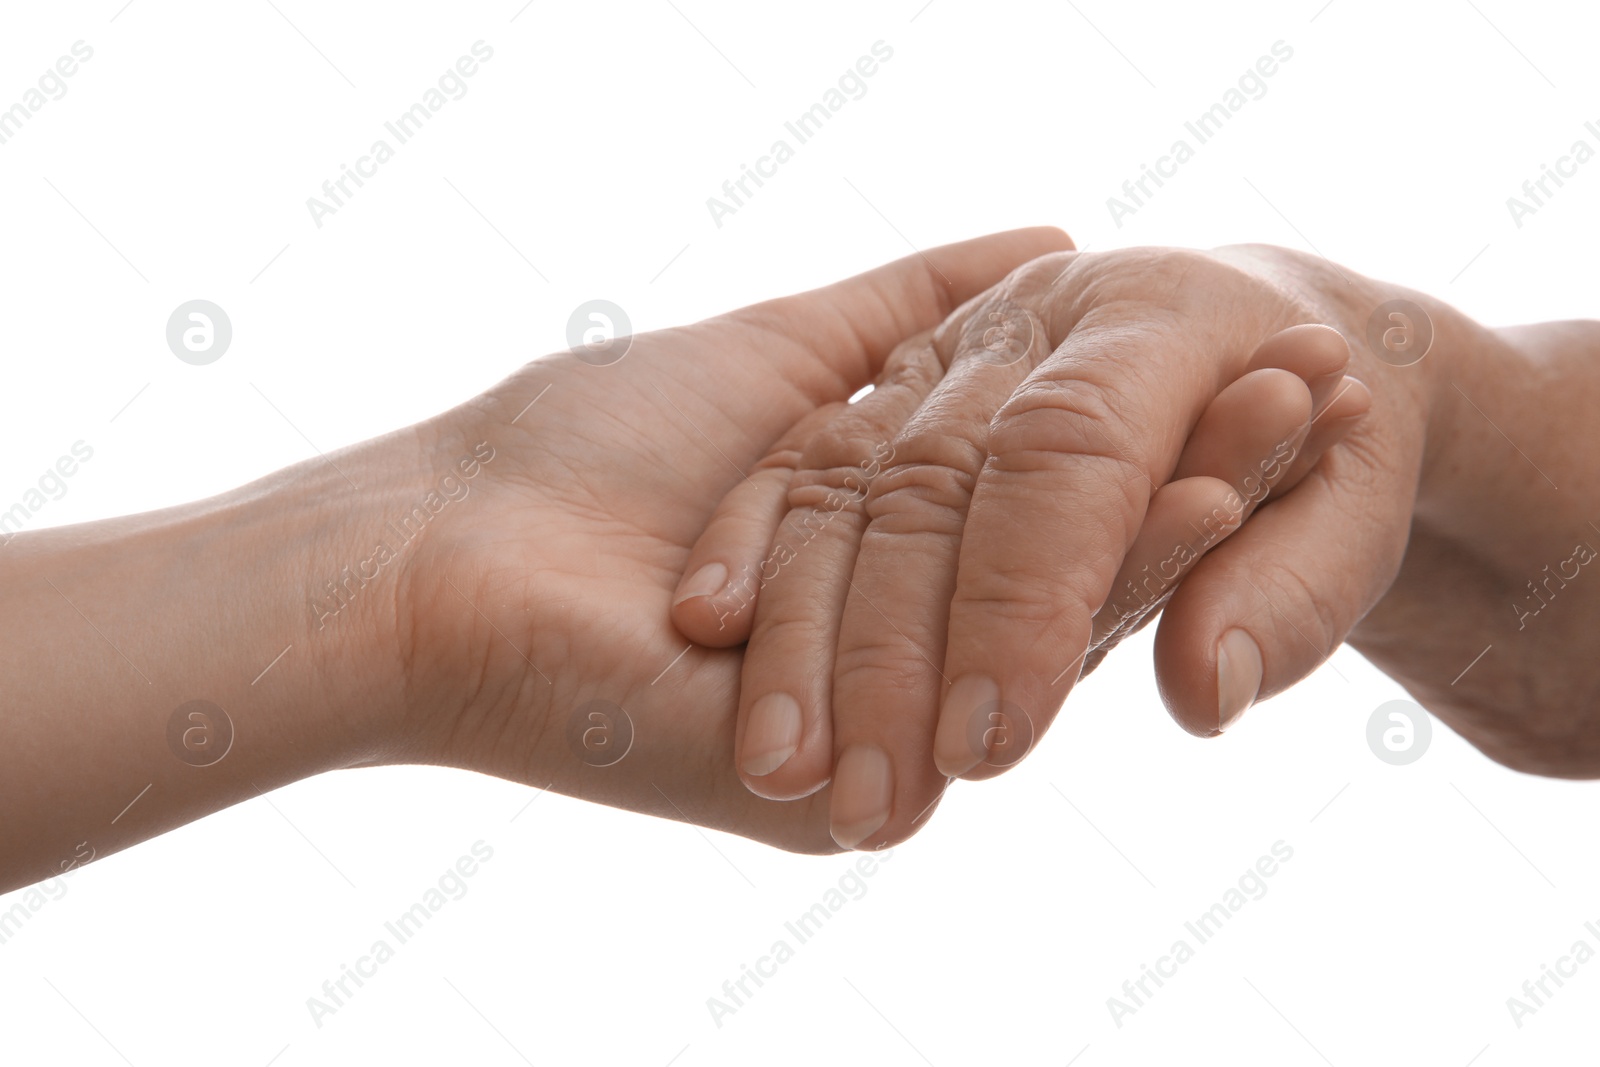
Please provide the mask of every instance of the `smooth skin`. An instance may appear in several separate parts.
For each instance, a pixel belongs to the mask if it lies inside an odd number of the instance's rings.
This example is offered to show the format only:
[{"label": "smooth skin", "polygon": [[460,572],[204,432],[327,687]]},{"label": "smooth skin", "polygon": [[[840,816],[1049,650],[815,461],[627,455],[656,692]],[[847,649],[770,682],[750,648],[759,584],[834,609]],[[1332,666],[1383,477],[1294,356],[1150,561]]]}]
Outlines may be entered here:
[{"label": "smooth skin", "polygon": [[[1491,757],[1523,770],[1585,776],[1600,773],[1590,708],[1597,676],[1569,622],[1532,627],[1512,602],[1540,605],[1521,587],[1588,537],[1600,546],[1598,475],[1567,442],[1596,398],[1596,326],[1578,322],[1491,332],[1435,300],[1285,249],[1239,245],[1210,253],[1157,249],[1045,256],[962,310],[933,335],[932,347],[952,368],[936,387],[846,412],[798,450],[778,544],[802,524],[813,484],[839,482],[840,464],[880,438],[894,446],[847,521],[831,521],[735,617],[750,633],[741,706],[741,774],[760,795],[804,797],[831,780],[833,836],[845,847],[880,849],[914,833],[952,776],[987,778],[1013,765],[1038,741],[1078,677],[1134,626],[1106,626],[1106,610],[1126,608],[1126,580],[1208,504],[1202,477],[1238,485],[1237,463],[1290,426],[1306,434],[1283,487],[1239,529],[1211,539],[1168,588],[1155,646],[1157,679],[1170,712],[1189,732],[1213,737],[1253,703],[1292,686],[1347,639]],[[759,517],[782,511],[750,491],[728,498],[691,560],[677,615],[685,633],[719,644],[730,617],[693,577],[715,556],[740,564],[764,555]],[[1328,425],[1303,430],[1306,396],[1291,385],[1224,403],[1298,346],[1312,363],[1326,341],[1324,371],[1305,376],[1313,408],[1342,393]],[[1426,357],[1370,349],[1368,326],[1382,303],[1405,298],[1435,335]],[[1033,327],[1029,357],[997,372],[983,339],[1022,314]],[[1600,581],[1579,587],[1568,578],[1561,607],[1576,613],[1600,599]],[[1220,431],[1248,411],[1259,440]],[[1322,323],[1345,342],[1279,331]],[[1496,640],[1512,649],[1455,679]]]}]

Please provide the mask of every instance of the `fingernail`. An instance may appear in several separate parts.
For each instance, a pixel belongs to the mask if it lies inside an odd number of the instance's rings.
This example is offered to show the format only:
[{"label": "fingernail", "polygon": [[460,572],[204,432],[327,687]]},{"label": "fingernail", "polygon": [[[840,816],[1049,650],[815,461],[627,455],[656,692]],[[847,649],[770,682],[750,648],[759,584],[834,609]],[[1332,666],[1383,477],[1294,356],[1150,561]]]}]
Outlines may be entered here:
[{"label": "fingernail", "polygon": [[727,581],[728,571],[723,563],[714,561],[704,565],[680,586],[680,590],[673,602],[674,607],[688,600],[705,596],[711,596],[722,590]]},{"label": "fingernail", "polygon": [[892,797],[891,767],[887,755],[874,744],[856,744],[845,750],[838,763],[834,777],[831,804],[831,834],[842,848],[853,849],[875,832],[887,821]]},{"label": "fingernail", "polygon": [[1263,665],[1259,647],[1245,630],[1235,628],[1226,632],[1218,642],[1217,659],[1219,730],[1226,730],[1254,703],[1262,681]]},{"label": "fingernail", "polygon": [[[1351,402],[1358,401],[1362,395],[1366,395],[1368,406],[1371,401],[1370,391],[1360,379],[1345,374],[1331,395],[1326,398],[1321,406],[1314,411],[1311,421],[1313,425],[1322,419],[1335,402],[1349,394],[1354,394],[1355,399]],[[1346,415],[1329,421],[1338,422],[1348,419],[1364,417],[1366,410],[1357,415]]]},{"label": "fingernail", "polygon": [[762,777],[771,773],[788,760],[798,748],[802,731],[802,718],[798,702],[786,692],[772,692],[758,699],[751,708],[746,724],[742,745],[741,770],[750,777]]},{"label": "fingernail", "polygon": [[935,738],[935,763],[940,772],[950,778],[958,777],[982,762],[988,754],[985,742],[988,734],[982,723],[975,724],[981,708],[998,708],[999,686],[991,679],[980,675],[965,675],[958,679],[944,696]]}]

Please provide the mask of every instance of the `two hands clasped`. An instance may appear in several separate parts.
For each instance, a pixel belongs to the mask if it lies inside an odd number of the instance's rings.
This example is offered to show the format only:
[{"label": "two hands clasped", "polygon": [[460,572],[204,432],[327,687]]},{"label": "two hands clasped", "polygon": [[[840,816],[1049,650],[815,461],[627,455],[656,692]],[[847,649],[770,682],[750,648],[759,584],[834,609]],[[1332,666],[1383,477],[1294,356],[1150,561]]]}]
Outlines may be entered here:
[{"label": "two hands clasped", "polygon": [[[1038,260],[891,350],[870,394],[855,404],[823,406],[799,421],[722,501],[689,557],[672,609],[679,631],[708,648],[745,644],[735,745],[739,774],[753,793],[780,801],[805,797],[831,783],[830,832],[840,847],[880,847],[909,835],[932,810],[950,778],[988,778],[1024,757],[1078,676],[1178,595],[1177,613],[1203,611],[1206,584],[1237,582],[1239,567],[1209,569],[1186,594],[1179,584],[1269,496],[1288,494],[1369,409],[1372,395],[1347,369],[1349,349],[1339,332],[1317,323],[1272,332],[1233,366],[1165,368],[1182,376],[1164,397],[1090,393],[1088,384],[1128,374],[1118,363],[1172,344],[1171,324],[1193,317],[1220,283],[1245,279],[1219,261],[1172,261],[1215,272],[1189,281],[1190,306],[1176,272],[1169,290],[1146,268],[1125,276],[1116,311],[1062,306],[1061,295],[1081,286],[1085,262],[1068,252]],[[1171,671],[1200,668],[1216,682],[1174,684],[1174,710],[1188,730],[1208,735],[1224,730],[1258,697],[1263,675],[1262,651],[1245,627],[1213,635],[1192,625]],[[1165,441],[1139,440],[1126,430],[1160,423],[1132,417],[1155,402],[1184,416]],[[1235,344],[1269,324],[1240,322]]]},{"label": "two hands clasped", "polygon": [[[1596,396],[1593,322],[1488,330],[1434,298],[1359,276],[1318,257],[1268,246],[1077,253],[1059,230],[1002,233],[913,256],[842,283],[636,340],[624,362],[600,369],[563,357],[531,365],[499,388],[493,410],[512,409],[552,382],[547,419],[571,417],[582,450],[549,465],[542,484],[576,519],[533,519],[539,578],[486,580],[534,582],[533,647],[583,660],[602,642],[607,665],[543,705],[557,719],[596,696],[628,711],[634,747],[622,762],[591,768],[545,729],[534,761],[489,756],[494,771],[595,800],[721,827],[798,850],[879,849],[906,839],[926,820],[951,781],[998,775],[1037,745],[1078,678],[1159,612],[1154,661],[1160,693],[1177,723],[1197,736],[1219,735],[1248,707],[1299,682],[1347,640],[1491,757],[1523,770],[1570,776],[1600,774],[1600,746],[1583,699],[1599,678],[1572,623],[1518,632],[1510,604],[1537,558],[1566,558],[1600,494],[1596,472],[1556,441]],[[1369,348],[1373,317],[1399,298],[1429,336],[1426,358]],[[1470,685],[1451,682],[1486,644],[1503,637],[1517,652],[1477,663]],[[1504,438],[1509,433],[1567,488],[1552,493]],[[527,697],[526,672],[505,647],[487,655],[518,677],[500,687]],[[591,535],[558,581],[548,561]],[[458,611],[450,629],[484,630]]]},{"label": "two hands clasped", "polygon": [[[1347,641],[1488,756],[1519,770],[1572,777],[1600,776],[1599,665],[1581,622],[1600,609],[1600,583],[1576,578],[1527,607],[1541,565],[1567,560],[1600,529],[1600,471],[1584,441],[1600,397],[1600,326],[1584,320],[1490,330],[1430,296],[1366,278],[1318,257],[1263,245],[1077,253],[1061,231],[1033,228],[933,249],[821,289],[634,338],[623,360],[599,367],[571,352],[535,360],[490,390],[433,418],[188,506],[11,538],[0,561],[0,661],[13,698],[0,764],[12,803],[53,818],[11,821],[2,837],[10,886],[51,874],[86,839],[102,855],[285,783],[328,770],[388,763],[453,765],[809,852],[884,848],[915,833],[955,778],[991,778],[1036,748],[1077,680],[1158,613],[1154,671],[1167,710],[1191,734],[1218,735],[1252,704],[1295,685]],[[225,758],[208,764],[168,750],[172,710],[200,697],[225,710],[237,731]],[[1425,353],[1395,358],[1380,313],[1400,300],[1428,337]],[[594,759],[584,717],[597,706],[626,718],[624,743]],[[448,505],[418,511],[420,491],[458,480],[458,460],[479,472]],[[55,774],[49,754],[61,736],[75,738],[74,775]]]}]

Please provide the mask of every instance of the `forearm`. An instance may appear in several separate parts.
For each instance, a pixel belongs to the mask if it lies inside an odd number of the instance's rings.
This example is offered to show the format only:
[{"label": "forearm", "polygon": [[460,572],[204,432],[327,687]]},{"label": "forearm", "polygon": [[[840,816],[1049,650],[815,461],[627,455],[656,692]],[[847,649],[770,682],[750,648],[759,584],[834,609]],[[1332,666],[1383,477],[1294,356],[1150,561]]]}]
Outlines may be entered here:
[{"label": "forearm", "polygon": [[[5,696],[0,718],[0,799],[6,816],[0,834],[0,891],[39,880],[302,777],[378,758],[380,714],[397,700],[390,674],[375,666],[373,650],[387,590],[373,582],[340,607],[324,584],[363,557],[368,500],[384,496],[381,486],[357,494],[330,465],[316,460],[213,499],[164,511],[15,536],[0,549],[0,670]],[[310,599],[319,592],[336,613],[315,610]]]}]

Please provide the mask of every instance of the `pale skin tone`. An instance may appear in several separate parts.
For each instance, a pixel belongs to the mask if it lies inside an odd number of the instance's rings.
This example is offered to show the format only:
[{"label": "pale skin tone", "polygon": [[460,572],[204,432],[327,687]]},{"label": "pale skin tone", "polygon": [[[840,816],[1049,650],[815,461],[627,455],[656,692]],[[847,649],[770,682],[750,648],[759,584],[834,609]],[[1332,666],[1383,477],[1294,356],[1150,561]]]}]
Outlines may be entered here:
[{"label": "pale skin tone", "polygon": [[[1542,773],[1593,774],[1600,744],[1579,698],[1593,688],[1578,621],[1600,595],[1577,581],[1521,635],[1520,654],[1477,664],[1466,688],[1446,684],[1489,639],[1480,629],[1544,562],[1567,558],[1600,488],[1562,428],[1581,426],[1600,382],[1585,360],[1598,346],[1587,323],[1489,332],[1423,297],[1439,333],[1433,354],[1409,369],[1379,365],[1361,345],[1367,311],[1393,291],[1305,257],[1268,249],[1074,256],[1060,231],[1032,229],[937,249],[826,289],[637,338],[621,363],[597,368],[565,354],[534,362],[465,406],[192,506],[13,537],[0,552],[0,673],[8,687],[0,760],[4,821],[0,889],[55,875],[91,847],[96,858],[293,780],[330,770],[403,761],[461,766],[617,806],[715,827],[802,852],[875,847],[908,837],[963,748],[939,743],[945,684],[922,656],[883,641],[855,672],[877,706],[832,698],[820,777],[845,778],[833,737],[872,741],[892,768],[886,817],[864,834],[863,790],[838,781],[794,800],[739,770],[736,737],[769,650],[687,647],[694,600],[671,607],[701,538],[728,534],[717,507],[732,488],[779,478],[859,387],[881,378],[902,344],[954,353],[983,299],[1027,309],[1041,327],[1004,390],[975,378],[948,394],[977,486],[970,507],[946,510],[937,550],[903,555],[932,588],[953,590],[942,613],[912,581],[876,586],[866,549],[843,564],[879,607],[895,604],[950,680],[985,674],[1043,730],[1077,673],[1054,679],[1099,636],[1106,649],[1129,627],[1095,633],[1094,610],[1147,525],[1153,543],[1243,481],[1262,441],[1301,438],[1264,507],[1210,546],[1166,602],[1157,643],[1157,673],[1173,715],[1194,733],[1215,733],[1220,720],[1215,644],[1223,630],[1244,627],[1261,648],[1261,697],[1289,687],[1346,637],[1493,757]],[[169,748],[168,724],[179,705],[198,698],[226,709],[236,735],[219,763],[192,767]],[[579,742],[597,700],[628,711],[632,747],[607,767]],[[864,627],[847,594],[815,605],[814,617],[842,642]],[[387,531],[442,485],[454,496],[405,544]],[[1550,490],[1450,384],[1454,380],[1562,489]],[[348,566],[372,575],[330,613],[327,588]],[[1320,322],[1352,341],[1349,353],[1316,335],[1274,339],[1286,327]],[[814,641],[795,647],[821,676],[834,676],[836,651]],[[915,454],[899,448],[872,481],[881,495]],[[919,396],[885,423],[897,433],[923,402]],[[764,517],[726,542],[759,544]],[[745,615],[760,629],[775,583]],[[1258,429],[1229,435],[1243,410],[1258,412]],[[373,568],[374,545],[388,538],[397,552]],[[1186,316],[1160,301],[1193,292]],[[996,420],[980,457],[970,435]],[[1521,404],[1504,382],[1540,388]],[[1095,362],[1095,343],[1123,358]]]}]

